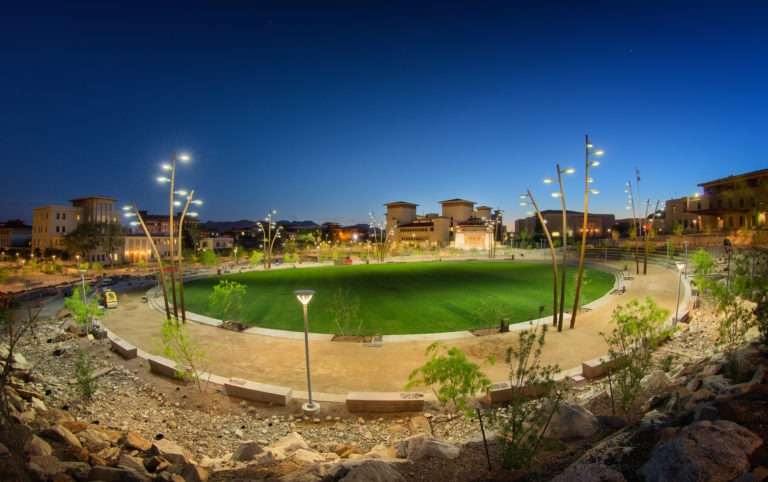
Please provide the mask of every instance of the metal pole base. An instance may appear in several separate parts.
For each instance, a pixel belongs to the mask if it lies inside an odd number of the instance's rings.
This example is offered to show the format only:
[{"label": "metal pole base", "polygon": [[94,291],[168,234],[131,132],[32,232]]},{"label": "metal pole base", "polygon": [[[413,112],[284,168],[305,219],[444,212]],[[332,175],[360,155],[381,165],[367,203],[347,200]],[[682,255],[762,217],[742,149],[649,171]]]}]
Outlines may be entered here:
[{"label": "metal pole base", "polygon": [[310,403],[306,403],[302,405],[302,410],[305,416],[313,416],[318,414],[320,410],[320,406],[317,402],[314,402]]}]

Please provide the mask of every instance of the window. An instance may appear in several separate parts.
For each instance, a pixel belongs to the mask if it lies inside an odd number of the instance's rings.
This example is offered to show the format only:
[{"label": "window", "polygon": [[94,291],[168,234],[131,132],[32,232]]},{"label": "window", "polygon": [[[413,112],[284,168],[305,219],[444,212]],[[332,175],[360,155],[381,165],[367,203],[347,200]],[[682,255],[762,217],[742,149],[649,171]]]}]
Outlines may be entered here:
[{"label": "window", "polygon": [[56,213],[56,218],[57,220],[60,219],[60,213]]},{"label": "window", "polygon": [[56,226],[56,232],[59,233],[60,231],[60,227],[58,226]]},{"label": "window", "polygon": [[66,219],[66,213],[62,213],[62,219]]}]

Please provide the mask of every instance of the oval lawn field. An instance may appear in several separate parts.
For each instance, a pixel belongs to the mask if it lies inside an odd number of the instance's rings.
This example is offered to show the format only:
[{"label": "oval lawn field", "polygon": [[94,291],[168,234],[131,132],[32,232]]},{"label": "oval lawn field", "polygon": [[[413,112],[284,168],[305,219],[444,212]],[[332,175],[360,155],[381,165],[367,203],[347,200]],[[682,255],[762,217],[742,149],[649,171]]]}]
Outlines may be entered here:
[{"label": "oval lawn field", "polygon": [[[361,326],[358,334],[414,334],[447,332],[499,326],[499,320],[481,320],[476,315],[483,305],[497,305],[502,307],[506,318],[513,324],[539,317],[539,307],[544,305],[543,316],[552,315],[553,293],[552,267],[548,264],[509,262],[429,262],[425,263],[390,263],[370,265],[352,265],[255,271],[205,278],[184,283],[186,310],[221,319],[220,313],[209,310],[209,296],[222,278],[246,285],[241,314],[228,318],[254,326],[291,331],[303,331],[302,306],[293,293],[297,289],[311,289],[316,292],[308,306],[310,332],[331,334],[340,332],[333,319],[334,296],[340,288],[348,291],[350,299],[358,302]],[[582,305],[606,294],[614,285],[613,274],[585,268],[582,285]],[[576,268],[568,271],[567,291],[575,291]],[[572,308],[573,298],[566,293],[566,312]]]}]

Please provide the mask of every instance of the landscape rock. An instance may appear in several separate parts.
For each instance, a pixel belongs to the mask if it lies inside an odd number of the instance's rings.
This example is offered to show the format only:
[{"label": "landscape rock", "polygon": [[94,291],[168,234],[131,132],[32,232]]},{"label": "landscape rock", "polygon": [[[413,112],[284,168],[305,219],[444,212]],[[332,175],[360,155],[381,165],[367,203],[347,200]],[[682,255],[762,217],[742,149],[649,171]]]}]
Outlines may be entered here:
[{"label": "landscape rock", "polygon": [[675,437],[655,448],[642,470],[647,480],[675,480],[681,482],[704,480],[731,480],[748,472],[750,467],[748,458],[754,450],[763,443],[761,439],[750,431],[730,421],[720,420],[715,422],[705,421],[696,422],[681,429]]},{"label": "landscape rock", "polygon": [[42,435],[50,439],[61,443],[70,448],[82,448],[82,445],[77,437],[61,425],[57,424],[50,428],[43,431]]},{"label": "landscape rock", "polygon": [[460,451],[459,447],[442,441],[425,434],[421,434],[404,440],[396,444],[397,454],[398,458],[407,458],[413,461],[419,460],[424,458],[447,459],[452,459],[458,457]]},{"label": "landscape rock", "polygon": [[389,464],[383,461],[375,460],[367,460],[351,466],[345,466],[348,470],[344,476],[339,479],[339,482],[405,482],[406,479]]},{"label": "landscape rock", "polygon": [[89,472],[88,476],[88,480],[92,481],[115,482],[145,482],[152,481],[150,477],[131,470],[113,467],[101,466],[93,466]]},{"label": "landscape rock", "polygon": [[242,462],[246,462],[254,459],[257,454],[265,453],[264,451],[258,443],[254,441],[249,441],[241,444],[236,448],[231,457],[232,460]]},{"label": "landscape rock", "polygon": [[138,451],[146,452],[152,448],[152,443],[148,440],[141,436],[138,432],[134,431],[128,431],[125,435],[120,441],[126,448],[140,450]]},{"label": "landscape rock", "polygon": [[174,464],[188,464],[192,459],[192,455],[185,449],[167,439],[163,439],[153,442],[153,450],[154,454],[159,456]]},{"label": "landscape rock", "polygon": [[36,435],[33,435],[26,443],[24,448],[26,453],[31,456],[40,455],[52,455],[53,451],[50,445],[44,440]]},{"label": "landscape rock", "polygon": [[551,430],[555,433],[557,437],[564,440],[578,438],[585,438],[590,437],[596,434],[598,430],[598,419],[588,410],[580,405],[565,402],[560,405],[560,411],[553,416],[551,424]]},{"label": "landscape rock", "polygon": [[625,482],[626,480],[622,473],[603,464],[590,463],[586,464],[573,465],[569,467],[559,475],[553,478],[551,482],[593,482],[597,481],[604,482]]}]

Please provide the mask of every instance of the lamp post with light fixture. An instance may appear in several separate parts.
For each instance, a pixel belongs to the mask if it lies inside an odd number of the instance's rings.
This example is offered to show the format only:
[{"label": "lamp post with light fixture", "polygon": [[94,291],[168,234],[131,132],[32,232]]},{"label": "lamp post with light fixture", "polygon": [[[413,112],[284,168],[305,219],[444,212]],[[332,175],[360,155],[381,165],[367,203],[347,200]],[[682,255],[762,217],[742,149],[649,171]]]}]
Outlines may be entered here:
[{"label": "lamp post with light fixture", "polygon": [[262,235],[262,240],[264,245],[265,269],[270,269],[271,267],[272,253],[275,241],[281,236],[282,226],[278,226],[273,220],[273,216],[278,211],[270,209],[268,214],[264,220],[267,224],[266,228],[261,221],[255,223]]},{"label": "lamp post with light fixture", "polygon": [[308,397],[308,403],[302,405],[303,412],[308,415],[317,413],[320,409],[320,405],[314,402],[312,398],[309,351],[308,340],[308,305],[314,294],[314,290],[296,290],[295,294],[298,300],[302,303],[303,309],[304,330],[305,344],[306,369],[307,375]]},{"label": "lamp post with light fixture", "polygon": [[[562,272],[560,300],[560,306],[558,324],[558,331],[562,331],[564,315],[566,281],[567,261],[567,215],[562,179],[562,173],[570,174],[576,171],[571,168],[561,169],[559,164],[556,165],[558,176],[557,180],[559,187],[559,193],[552,193],[552,197],[560,197],[562,205],[562,234],[561,236],[563,248]],[[550,178],[545,178],[544,183],[551,183],[555,181]]]},{"label": "lamp post with light fixture", "polygon": [[[638,235],[637,226],[637,220],[635,210],[634,198],[632,192],[632,186],[630,181],[627,181],[626,184],[628,189],[624,191],[627,192],[630,202],[632,213],[633,229],[635,249],[636,272],[639,276],[639,254],[637,241]],[[630,206],[627,206],[627,209],[630,209]]]},{"label": "lamp post with light fixture", "polygon": [[[136,216],[140,225],[148,240],[149,244],[157,259],[159,274],[158,273],[159,280],[162,286],[162,290],[166,314],[167,319],[171,320],[171,314],[167,291],[167,285],[164,273],[162,258],[154,240],[141,215],[139,210],[136,207],[135,203],[132,203],[131,206],[127,206],[123,207],[125,217],[130,217]],[[135,222],[130,223],[134,224]]]},{"label": "lamp post with light fixture", "polygon": [[[174,209],[175,203],[174,201],[175,171],[177,159],[183,161],[189,161],[189,156],[183,155],[179,156],[174,152],[172,158],[171,164],[163,164],[162,169],[170,171],[170,178],[162,176],[157,179],[163,183],[167,182],[170,184],[169,197],[169,261],[171,280],[171,286],[173,305],[174,318],[178,320],[178,308],[176,296],[176,285],[175,281],[176,271],[176,267],[174,261]],[[181,246],[179,246],[179,254],[181,251]]]},{"label": "lamp post with light fixture", "polygon": [[570,329],[574,328],[579,306],[579,302],[585,254],[585,249],[587,233],[589,193],[598,194],[597,190],[588,188],[592,180],[589,176],[589,168],[598,166],[599,162],[595,160],[590,161],[590,156],[599,156],[603,155],[603,150],[593,150],[593,145],[589,140],[588,135],[585,135],[585,181],[584,208],[582,228],[582,237],[576,286],[574,302],[570,323]]},{"label": "lamp post with light fixture", "polygon": [[186,319],[184,295],[183,282],[183,267],[182,244],[183,223],[186,215],[193,217],[198,217],[198,212],[188,212],[189,204],[202,205],[202,200],[193,200],[195,190],[191,190],[188,194],[186,191],[178,191],[175,193],[186,196],[186,202],[180,217],[178,235],[179,257],[178,269],[179,281],[179,291],[181,306],[182,323],[186,323]]},{"label": "lamp post with light fixture", "polygon": [[[552,239],[545,220],[544,220],[532,194],[529,189],[526,194],[518,196],[522,199],[530,199],[530,204],[534,206],[535,212],[540,222],[541,223],[549,244],[552,259],[553,275],[553,326],[557,326],[558,312],[558,269],[556,255]],[[524,206],[528,205],[529,203],[523,200],[520,204]]]}]

